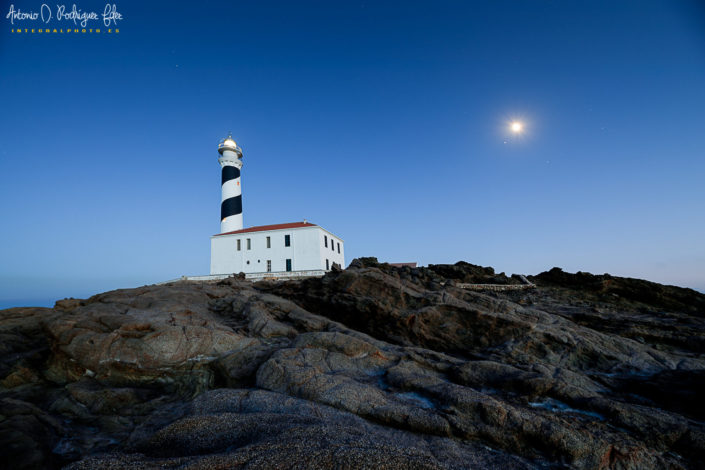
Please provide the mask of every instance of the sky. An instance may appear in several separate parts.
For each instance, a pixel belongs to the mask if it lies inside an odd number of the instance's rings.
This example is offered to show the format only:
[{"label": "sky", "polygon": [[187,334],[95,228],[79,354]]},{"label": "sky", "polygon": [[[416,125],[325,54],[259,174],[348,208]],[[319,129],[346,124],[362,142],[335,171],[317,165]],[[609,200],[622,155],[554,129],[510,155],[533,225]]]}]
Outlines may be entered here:
[{"label": "sky", "polygon": [[[453,263],[462,260],[508,273],[535,274],[553,267],[647,279],[705,291],[705,5],[698,1],[415,1],[217,2],[116,1],[119,33],[106,33],[101,20],[89,23],[104,30],[101,34],[16,34],[11,29],[43,26],[40,21],[8,19],[10,9],[39,12],[42,1],[1,1],[0,46],[0,308],[22,305],[50,306],[63,297],[83,298],[106,290],[143,285],[209,271],[210,236],[219,232],[220,184],[217,144],[230,131],[243,150],[242,190],[245,227],[309,219],[344,239],[347,263],[363,255],[390,262]],[[76,0],[79,10],[102,13],[106,2]],[[524,132],[516,136],[507,131],[512,120],[524,122]],[[48,27],[66,27],[72,22],[54,18]]]}]

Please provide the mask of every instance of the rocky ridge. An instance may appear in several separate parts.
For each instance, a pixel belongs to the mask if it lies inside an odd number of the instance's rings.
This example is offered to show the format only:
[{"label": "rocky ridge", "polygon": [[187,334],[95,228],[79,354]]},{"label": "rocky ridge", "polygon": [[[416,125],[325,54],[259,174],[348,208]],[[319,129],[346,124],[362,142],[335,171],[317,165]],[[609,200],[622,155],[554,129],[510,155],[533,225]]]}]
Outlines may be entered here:
[{"label": "rocky ridge", "polygon": [[253,283],[237,277],[215,282],[183,282],[107,292],[84,300],[60,300],[53,309],[17,308],[0,311],[0,460],[10,468],[248,468],[397,468],[460,469],[465,468],[698,469],[705,460],[705,409],[699,399],[705,395],[705,296],[692,290],[606,275],[570,274],[557,269],[529,277],[536,289],[498,292],[469,291],[456,287],[462,283],[521,284],[519,279],[466,263],[400,269],[365,257],[318,279]]}]

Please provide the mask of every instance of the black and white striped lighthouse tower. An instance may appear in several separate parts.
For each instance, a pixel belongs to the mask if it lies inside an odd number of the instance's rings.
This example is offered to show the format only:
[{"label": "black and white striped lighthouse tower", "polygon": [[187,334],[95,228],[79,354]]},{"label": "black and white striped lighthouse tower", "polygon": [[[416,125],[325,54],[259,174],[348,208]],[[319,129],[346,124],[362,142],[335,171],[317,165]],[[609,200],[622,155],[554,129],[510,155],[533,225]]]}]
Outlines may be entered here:
[{"label": "black and white striped lighthouse tower", "polygon": [[221,233],[225,233],[243,229],[242,200],[240,178],[240,171],[242,167],[242,150],[237,145],[230,134],[228,137],[224,139],[219,143],[218,150],[220,156],[218,160],[222,168],[222,188],[221,211]]}]

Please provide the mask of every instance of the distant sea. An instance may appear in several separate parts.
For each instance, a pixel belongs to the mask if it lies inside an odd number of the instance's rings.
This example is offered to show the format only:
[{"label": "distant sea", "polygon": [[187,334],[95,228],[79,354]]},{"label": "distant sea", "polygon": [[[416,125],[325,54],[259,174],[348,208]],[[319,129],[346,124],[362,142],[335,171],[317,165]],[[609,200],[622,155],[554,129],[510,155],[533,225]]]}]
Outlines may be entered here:
[{"label": "distant sea", "polygon": [[0,309],[5,309],[15,307],[53,307],[57,299],[58,298],[53,298],[49,299],[0,299]]}]

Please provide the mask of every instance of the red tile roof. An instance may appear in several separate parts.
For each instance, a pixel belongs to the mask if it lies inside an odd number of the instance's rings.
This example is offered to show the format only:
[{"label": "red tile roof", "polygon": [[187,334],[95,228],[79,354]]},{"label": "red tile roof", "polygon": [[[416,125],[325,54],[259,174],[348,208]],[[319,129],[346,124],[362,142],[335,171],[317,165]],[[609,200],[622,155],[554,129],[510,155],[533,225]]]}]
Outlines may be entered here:
[{"label": "red tile roof", "polygon": [[314,227],[317,225],[306,222],[292,222],[294,223],[275,224],[271,225],[257,226],[229,232],[213,235],[216,236],[237,234],[254,232],[276,230],[283,229],[287,229],[309,227]]}]

